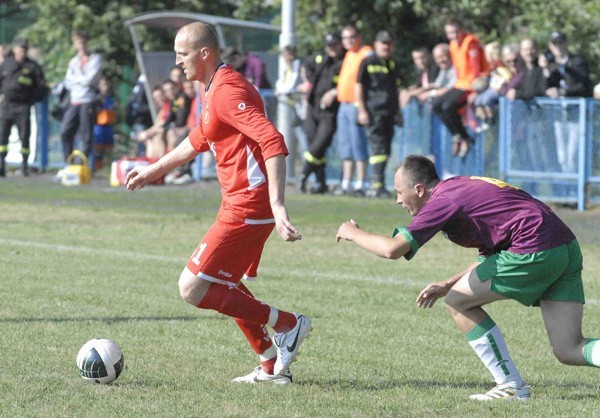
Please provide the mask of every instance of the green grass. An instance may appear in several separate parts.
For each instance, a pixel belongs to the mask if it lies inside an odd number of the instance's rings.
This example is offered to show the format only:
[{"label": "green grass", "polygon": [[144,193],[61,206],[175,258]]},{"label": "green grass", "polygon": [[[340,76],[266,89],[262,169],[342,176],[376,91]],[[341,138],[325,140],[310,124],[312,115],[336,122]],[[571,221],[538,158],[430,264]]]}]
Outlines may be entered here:
[{"label": "green grass", "polygon": [[[552,355],[538,309],[525,308],[512,301],[493,304],[488,310],[504,332],[510,350],[526,381],[532,385],[532,402],[482,404],[469,401],[467,395],[489,389],[491,379],[440,303],[430,310],[417,309],[414,302],[419,290],[427,283],[448,277],[472,261],[476,252],[455,247],[438,235],[410,262],[381,260],[347,242],[335,244],[335,234],[340,223],[352,217],[365,229],[386,234],[409,221],[408,215],[391,201],[304,196],[288,190],[287,203],[292,220],[303,234],[302,242],[286,243],[273,233],[263,255],[258,281],[248,285],[258,298],[283,309],[302,312],[313,318],[314,330],[293,366],[294,385],[287,387],[235,385],[229,380],[251,371],[258,361],[234,323],[217,313],[201,311],[184,303],[178,296],[177,279],[188,257],[214,219],[220,200],[216,183],[191,185],[179,188],[153,187],[133,193],[107,187],[107,180],[97,181],[90,187],[68,188],[50,182],[48,175],[24,179],[13,176],[0,182],[0,416],[522,416],[591,416],[597,414],[600,370],[562,366]],[[584,334],[600,337],[599,212],[594,210],[585,213],[559,212],[577,234],[584,250],[587,304],[585,309]],[[108,386],[85,383],[78,374],[74,360],[81,344],[96,337],[113,339],[123,348],[126,368],[118,380]]]}]

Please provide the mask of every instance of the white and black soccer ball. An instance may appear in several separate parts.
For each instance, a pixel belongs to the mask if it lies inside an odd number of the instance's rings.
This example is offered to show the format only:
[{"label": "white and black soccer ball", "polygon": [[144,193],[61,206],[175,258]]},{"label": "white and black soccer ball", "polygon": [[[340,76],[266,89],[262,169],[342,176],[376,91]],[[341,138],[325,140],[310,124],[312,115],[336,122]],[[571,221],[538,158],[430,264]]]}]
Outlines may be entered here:
[{"label": "white and black soccer ball", "polygon": [[77,358],[77,364],[80,374],[84,380],[105,384],[109,384],[118,378],[124,367],[124,359],[123,354],[119,346],[113,341],[106,339],[92,339],[84,344],[79,351]]}]

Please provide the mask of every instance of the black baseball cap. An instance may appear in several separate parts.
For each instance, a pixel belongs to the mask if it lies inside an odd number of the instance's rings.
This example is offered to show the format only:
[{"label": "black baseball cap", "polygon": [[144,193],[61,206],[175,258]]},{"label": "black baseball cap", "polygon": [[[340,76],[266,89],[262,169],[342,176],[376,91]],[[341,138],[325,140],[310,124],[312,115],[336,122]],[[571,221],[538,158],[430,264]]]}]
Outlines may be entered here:
[{"label": "black baseball cap", "polygon": [[336,45],[340,43],[341,43],[341,39],[340,35],[336,32],[330,32],[332,33],[328,33],[325,37],[325,43],[327,46]]}]

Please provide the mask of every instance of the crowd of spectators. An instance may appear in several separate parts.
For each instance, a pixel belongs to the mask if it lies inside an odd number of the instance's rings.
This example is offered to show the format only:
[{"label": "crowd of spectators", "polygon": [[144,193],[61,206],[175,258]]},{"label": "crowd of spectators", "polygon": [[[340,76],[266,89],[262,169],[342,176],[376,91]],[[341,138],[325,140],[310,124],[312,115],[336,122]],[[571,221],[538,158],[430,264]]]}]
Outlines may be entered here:
[{"label": "crowd of spectators", "polygon": [[[470,151],[477,135],[497,125],[497,106],[500,98],[527,100],[537,97],[600,97],[600,85],[593,88],[588,65],[583,57],[572,53],[565,33],[554,31],[541,49],[532,37],[504,45],[494,41],[484,45],[455,18],[444,23],[443,32],[449,42],[436,44],[431,50],[423,45],[415,47],[411,53],[414,69],[401,68],[393,59],[395,40],[387,30],[378,31],[372,46],[365,43],[356,24],[347,24],[340,32],[332,31],[325,36],[323,49],[304,59],[298,58],[295,46],[282,47],[277,79],[273,86],[277,101],[278,127],[284,134],[289,152],[287,177],[289,182],[297,183],[301,192],[380,197],[390,196],[384,177],[395,126],[402,126],[402,110],[414,102],[426,107],[441,120],[452,136],[451,152],[455,158],[464,158]],[[61,123],[60,131],[65,161],[73,151],[77,135],[85,156],[95,155],[94,169],[102,169],[114,146],[114,125],[117,104],[112,95],[109,81],[102,76],[102,56],[89,50],[87,33],[77,31],[72,34],[73,45],[77,53],[70,61],[64,80],[68,93],[64,107],[58,112]],[[155,160],[176,147],[197,124],[201,110],[202,86],[186,80],[181,68],[174,66],[160,84],[152,87],[152,97],[147,98],[144,75],[140,76],[125,107],[125,120],[130,129],[137,157]],[[555,118],[553,127],[558,165],[562,171],[574,171],[579,125],[563,114]],[[222,60],[244,75],[258,89],[271,89],[264,62],[258,56],[229,47],[221,50]],[[342,171],[339,187],[331,191],[325,181],[326,154],[336,132]],[[167,183],[182,184],[192,181],[191,166],[165,178]],[[210,172],[213,161],[209,154],[201,165],[205,173]],[[3,154],[5,140],[0,146],[0,158]],[[4,173],[3,159],[0,165],[0,174]],[[25,153],[23,171],[27,175]]]}]

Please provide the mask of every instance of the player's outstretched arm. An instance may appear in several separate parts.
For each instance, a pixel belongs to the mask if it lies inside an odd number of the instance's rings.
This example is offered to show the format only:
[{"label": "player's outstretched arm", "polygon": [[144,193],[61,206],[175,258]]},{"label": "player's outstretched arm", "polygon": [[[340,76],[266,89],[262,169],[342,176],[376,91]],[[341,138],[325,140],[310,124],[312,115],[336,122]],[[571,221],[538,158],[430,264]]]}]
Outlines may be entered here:
[{"label": "player's outstretched arm", "polygon": [[285,178],[285,156],[281,154],[267,159],[265,162],[268,180],[269,194],[272,211],[275,219],[277,231],[284,240],[289,241],[301,240],[301,236],[295,226],[289,220],[286,208],[284,204]]},{"label": "player's outstretched arm", "polygon": [[403,236],[399,235],[393,238],[382,235],[370,233],[360,229],[359,225],[354,220],[350,220],[342,224],[339,228],[336,237],[337,242],[344,240],[352,241],[369,252],[380,257],[390,259],[397,259],[408,253],[411,249],[409,242]]},{"label": "player's outstretched arm", "polygon": [[188,136],[173,150],[164,156],[155,163],[144,167],[137,167],[131,170],[127,175],[125,181],[126,188],[129,190],[141,189],[146,185],[168,173],[178,166],[195,158],[200,153],[192,147]]}]

